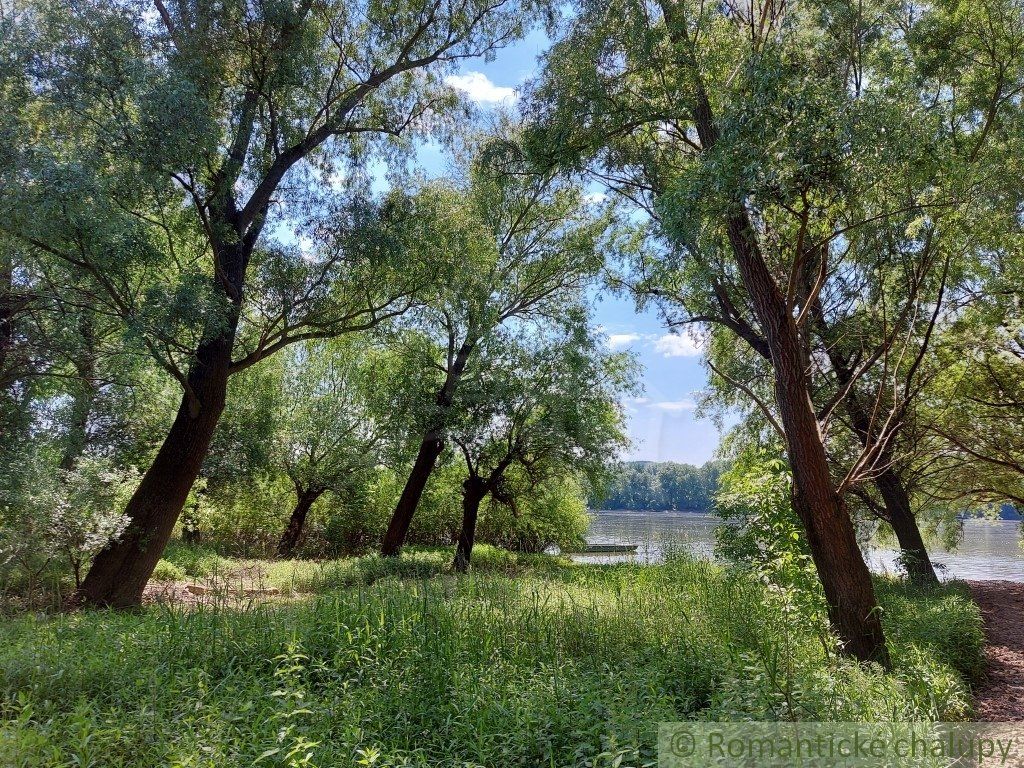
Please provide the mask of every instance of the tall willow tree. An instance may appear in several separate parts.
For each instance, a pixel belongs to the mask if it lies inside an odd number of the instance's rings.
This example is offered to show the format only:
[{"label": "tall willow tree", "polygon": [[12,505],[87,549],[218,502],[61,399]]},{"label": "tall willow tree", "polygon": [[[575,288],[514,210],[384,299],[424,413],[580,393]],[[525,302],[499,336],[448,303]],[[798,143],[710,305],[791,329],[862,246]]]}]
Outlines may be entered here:
[{"label": "tall willow tree", "polygon": [[277,463],[284,471],[295,490],[296,502],[277,548],[278,557],[290,557],[301,539],[307,518],[314,504],[327,493],[342,495],[358,486],[377,465],[384,430],[372,417],[367,406],[367,388],[373,384],[373,376],[353,345],[336,342],[300,346],[286,358],[283,380],[283,394],[275,443]]},{"label": "tall willow tree", "polygon": [[435,388],[420,401],[416,419],[420,439],[413,465],[382,541],[382,555],[394,556],[403,544],[424,488],[443,449],[461,381],[472,373],[480,349],[510,325],[555,323],[574,307],[582,292],[603,266],[602,240],[609,222],[604,216],[591,216],[580,184],[559,174],[533,171],[516,140],[496,137],[483,141],[460,180],[430,183],[416,195],[415,203],[434,227],[419,234],[427,243],[424,248],[435,253],[437,265],[449,265],[435,292],[424,296],[421,304],[406,320],[441,348],[440,358],[425,361],[425,367],[438,373]]},{"label": "tall willow tree", "polygon": [[[36,99],[21,115],[35,126],[32,143],[21,147],[2,194],[4,231],[46,257],[75,266],[103,300],[105,310],[119,317],[182,388],[181,405],[161,447],[127,506],[130,524],[121,539],[98,554],[79,592],[82,602],[122,607],[138,603],[203,461],[225,403],[228,377],[297,340],[331,336],[366,327],[403,308],[421,270],[392,248],[377,222],[389,213],[359,202],[340,206],[335,198],[355,190],[361,163],[427,126],[443,126],[459,105],[442,78],[463,58],[486,55],[522,33],[528,14],[522,5],[502,0],[416,0],[386,4],[339,0],[230,0],[220,3],[154,0],[152,5],[104,0],[30,4],[18,17]],[[307,229],[296,245],[287,229]]]},{"label": "tall willow tree", "polygon": [[[589,4],[569,21],[530,96],[537,125],[537,152],[554,162],[583,165],[648,214],[660,251],[637,266],[642,295],[661,302],[673,323],[714,324],[747,343],[770,372],[767,400],[746,386],[781,435],[793,476],[793,506],[801,520],[842,648],[854,657],[886,662],[888,657],[870,575],[859,550],[845,495],[880,466],[907,393],[915,356],[935,316],[920,309],[934,305],[960,231],[954,228],[971,201],[973,177],[957,147],[983,141],[986,121],[974,103],[946,100],[957,85],[940,66],[923,71],[936,50],[934,14],[888,2],[693,2],[689,0],[625,1]],[[869,413],[860,450],[838,473],[827,446],[828,421],[838,413],[860,414]],[[951,225],[955,233],[936,255],[933,241]],[[979,73],[977,89],[998,82],[994,71]],[[844,382],[835,383],[839,363],[849,367]],[[848,335],[851,326],[869,340]]]},{"label": "tall willow tree", "polygon": [[[465,462],[467,476],[463,483],[462,504],[463,512],[453,567],[463,573],[470,565],[480,505],[487,496],[515,509],[515,498],[508,485],[509,475],[518,474],[528,487],[527,493],[561,477],[583,477],[592,491],[601,488],[606,473],[620,451],[629,445],[619,397],[635,388],[633,363],[627,355],[603,352],[601,342],[582,323],[557,334],[535,334],[528,338],[505,337],[483,364],[485,369],[460,419],[452,427],[451,436]],[[583,310],[573,313],[585,318]]]}]

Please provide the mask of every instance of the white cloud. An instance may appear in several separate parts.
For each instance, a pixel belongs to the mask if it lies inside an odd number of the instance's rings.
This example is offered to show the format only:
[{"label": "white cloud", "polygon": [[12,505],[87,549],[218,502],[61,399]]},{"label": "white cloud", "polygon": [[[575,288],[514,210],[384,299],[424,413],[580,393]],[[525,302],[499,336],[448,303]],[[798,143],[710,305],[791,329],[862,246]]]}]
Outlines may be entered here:
[{"label": "white cloud", "polygon": [[612,350],[623,348],[628,346],[634,342],[640,340],[641,336],[635,333],[621,333],[619,334],[611,334],[608,338],[608,345]]},{"label": "white cloud", "polygon": [[608,200],[607,194],[600,192],[594,192],[584,195],[584,201],[591,204],[601,204]]},{"label": "white cloud", "polygon": [[628,397],[623,400],[623,406],[626,411],[631,414],[635,414],[639,413],[639,408],[646,405],[651,401],[646,397]]},{"label": "white cloud", "polygon": [[498,86],[491,81],[486,75],[480,72],[474,71],[459,75],[451,75],[444,79],[446,84],[463,92],[475,103],[488,105],[507,104],[515,101],[517,97],[516,90],[510,87]]},{"label": "white cloud", "polygon": [[664,334],[654,340],[654,349],[665,357],[677,357],[698,356],[700,351],[694,338],[688,334]]},{"label": "white cloud", "polygon": [[652,403],[650,407],[667,412],[677,413],[685,411],[696,409],[696,403],[691,400],[681,400],[679,401],[664,401]]}]

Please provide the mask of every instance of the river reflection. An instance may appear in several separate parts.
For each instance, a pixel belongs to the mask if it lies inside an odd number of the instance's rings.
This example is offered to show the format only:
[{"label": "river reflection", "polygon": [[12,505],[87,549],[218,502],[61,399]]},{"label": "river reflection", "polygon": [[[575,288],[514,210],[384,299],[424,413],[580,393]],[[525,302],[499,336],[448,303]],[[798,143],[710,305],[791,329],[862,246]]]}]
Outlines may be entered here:
[{"label": "river reflection", "polygon": [[[681,547],[701,556],[712,556],[715,538],[714,530],[722,522],[712,515],[694,512],[598,511],[593,513],[593,521],[586,537],[589,544],[636,544],[638,548],[635,555],[573,555],[582,562],[619,562],[623,561],[660,562],[667,548]],[[993,521],[975,519],[966,521],[963,540],[953,552],[933,546],[930,551],[942,579],[1001,580],[1024,582],[1024,553],[1019,544],[1020,522],[1007,520]],[[877,546],[868,555],[869,566],[876,572],[896,574],[895,551]]]}]

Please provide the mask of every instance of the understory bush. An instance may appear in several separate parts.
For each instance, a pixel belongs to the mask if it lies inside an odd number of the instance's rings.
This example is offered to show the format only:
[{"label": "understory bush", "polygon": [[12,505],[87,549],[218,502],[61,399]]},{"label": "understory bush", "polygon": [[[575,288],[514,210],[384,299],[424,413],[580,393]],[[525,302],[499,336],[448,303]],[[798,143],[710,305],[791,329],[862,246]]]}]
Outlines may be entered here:
[{"label": "understory bush", "polygon": [[585,544],[585,538],[590,522],[585,500],[586,496],[578,481],[571,477],[564,477],[520,494],[515,509],[492,499],[484,508],[478,524],[478,540],[517,551],[539,553],[556,546],[563,551],[579,549]]},{"label": "understory bush", "polygon": [[0,604],[13,600],[29,607],[54,604],[79,584],[93,555],[122,533],[128,522],[122,511],[138,481],[138,475],[131,469],[115,469],[108,460],[82,455],[72,469],[57,468],[44,455],[25,455],[24,474],[17,489],[0,488]]},{"label": "understory bush", "polygon": [[[893,674],[835,656],[800,616],[780,611],[780,595],[748,572],[678,557],[661,566],[578,566],[540,557],[532,568],[512,554],[481,548],[481,562],[496,569],[463,577],[434,576],[434,553],[415,552],[397,559],[362,558],[346,562],[365,578],[321,583],[324,593],[310,601],[256,604],[244,609],[153,607],[136,614],[101,612],[43,618],[26,616],[0,626],[0,764],[62,766],[348,766],[636,766],[654,763],[657,722],[684,719],[959,719],[970,715],[967,676],[977,671],[981,642],[978,610],[958,587],[920,593],[904,585],[880,581],[879,592],[894,663]],[[500,569],[518,566],[515,577]]]},{"label": "understory bush", "polygon": [[[202,485],[186,505],[179,528],[182,538],[188,537],[229,557],[254,558],[272,557],[295,504],[295,492],[286,479],[255,476],[241,487],[236,484],[217,486]],[[477,541],[523,552],[542,552],[553,546],[569,549],[581,546],[589,523],[585,491],[574,477],[557,477],[535,486],[515,487],[515,507],[488,499],[482,507],[477,529]],[[371,552],[379,546],[405,482],[405,475],[379,466],[358,491],[326,492],[316,501],[305,523],[304,533],[296,554],[308,558],[334,558]],[[440,465],[431,475],[408,532],[407,543],[413,546],[445,546],[456,541],[462,518],[462,485],[466,469],[456,462]]]}]

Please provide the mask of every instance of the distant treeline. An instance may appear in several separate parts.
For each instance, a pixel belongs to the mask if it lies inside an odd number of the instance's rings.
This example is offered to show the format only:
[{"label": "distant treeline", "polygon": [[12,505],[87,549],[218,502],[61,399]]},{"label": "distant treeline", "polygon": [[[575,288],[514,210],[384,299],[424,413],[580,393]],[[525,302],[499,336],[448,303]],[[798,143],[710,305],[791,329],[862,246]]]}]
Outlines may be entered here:
[{"label": "distant treeline", "polygon": [[601,509],[667,510],[710,510],[717,490],[719,477],[728,467],[728,461],[710,461],[701,466],[671,462],[632,461],[622,463],[610,485],[604,499],[592,501],[591,507]]}]

